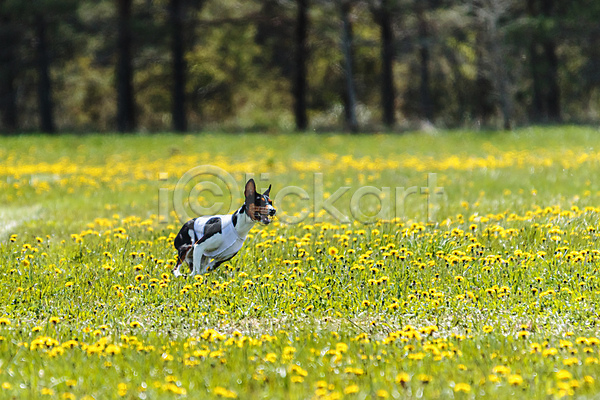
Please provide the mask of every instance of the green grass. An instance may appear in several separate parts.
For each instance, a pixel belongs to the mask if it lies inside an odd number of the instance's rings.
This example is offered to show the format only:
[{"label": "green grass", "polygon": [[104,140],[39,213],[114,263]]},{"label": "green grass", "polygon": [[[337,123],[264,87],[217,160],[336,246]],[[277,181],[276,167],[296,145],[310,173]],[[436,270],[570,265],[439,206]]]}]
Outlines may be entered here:
[{"label": "green grass", "polygon": [[[438,135],[199,135],[15,137],[3,139],[0,149],[0,274],[0,393],[2,398],[272,398],[549,398],[566,396],[595,397],[600,391],[594,378],[600,373],[597,306],[600,295],[598,238],[600,150],[597,129],[563,127],[530,129],[507,133],[444,132]],[[240,187],[252,173],[261,188],[273,184],[272,197],[294,185],[306,190],[311,200],[290,196],[276,200],[280,220],[270,226],[253,230],[241,253],[218,270],[197,279],[174,279],[170,272],[176,256],[171,241],[179,229],[178,210],[193,214],[194,205],[174,204],[174,191],[183,190],[186,198],[205,206],[222,199],[203,191],[199,200],[191,189],[206,177],[197,177],[185,186],[177,183],[186,172],[199,165],[214,165],[228,172]],[[364,187],[390,188],[385,197],[367,196],[357,203],[362,213],[375,218],[383,203],[393,207],[384,220],[364,225],[352,220],[352,197]],[[349,189],[333,205],[352,221],[343,223],[313,207],[322,178],[324,201],[341,186]],[[427,196],[421,193],[432,173],[444,191],[428,214]],[[242,204],[241,193],[233,193],[223,208],[224,213]],[[306,218],[299,224],[285,223],[286,217],[305,212]]]}]

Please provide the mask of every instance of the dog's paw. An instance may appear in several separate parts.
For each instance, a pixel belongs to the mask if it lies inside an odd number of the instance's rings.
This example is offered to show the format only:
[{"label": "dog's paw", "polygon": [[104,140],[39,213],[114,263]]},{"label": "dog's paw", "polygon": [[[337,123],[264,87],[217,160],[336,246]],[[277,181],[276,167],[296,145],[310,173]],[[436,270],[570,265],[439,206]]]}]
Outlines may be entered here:
[{"label": "dog's paw", "polygon": [[184,274],[183,274],[178,270],[180,269],[175,269],[172,271],[174,276],[177,277],[184,276]]}]

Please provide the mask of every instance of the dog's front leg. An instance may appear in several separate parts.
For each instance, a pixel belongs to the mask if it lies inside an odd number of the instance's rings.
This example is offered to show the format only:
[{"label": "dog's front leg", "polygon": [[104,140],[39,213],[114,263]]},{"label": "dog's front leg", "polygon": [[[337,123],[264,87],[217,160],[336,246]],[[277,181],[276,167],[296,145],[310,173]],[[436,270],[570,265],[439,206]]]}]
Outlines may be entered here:
[{"label": "dog's front leg", "polygon": [[172,271],[175,277],[183,276],[184,274],[181,273],[181,268],[184,263],[191,265],[191,261],[193,246],[191,245],[184,245],[178,251],[177,265]]},{"label": "dog's front leg", "polygon": [[204,256],[205,248],[204,242],[203,244],[198,244],[194,245],[193,252],[192,272],[191,272],[190,276],[194,276],[203,272],[202,272],[205,266],[208,261],[208,257]]}]

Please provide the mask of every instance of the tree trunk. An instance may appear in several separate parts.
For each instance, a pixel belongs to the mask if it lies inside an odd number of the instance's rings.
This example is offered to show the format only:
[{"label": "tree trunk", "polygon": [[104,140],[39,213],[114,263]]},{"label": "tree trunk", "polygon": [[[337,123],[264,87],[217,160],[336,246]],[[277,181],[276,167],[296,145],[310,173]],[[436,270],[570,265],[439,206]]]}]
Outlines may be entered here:
[{"label": "tree trunk", "polygon": [[507,78],[504,72],[499,79],[499,89],[501,109],[503,117],[503,130],[512,130],[512,113],[508,90],[508,85]]},{"label": "tree trunk", "polygon": [[6,131],[11,132],[17,130],[18,124],[16,94],[14,83],[15,78],[12,64],[13,60],[12,59],[8,62],[3,64],[0,70],[0,92],[1,90],[0,99],[0,108],[2,111],[2,123]]},{"label": "tree trunk", "polygon": [[[535,32],[531,39],[531,42],[528,49],[530,66],[532,81],[532,104],[530,117],[533,122],[540,122],[542,119],[544,114],[544,110],[542,90],[542,80],[543,80],[540,67],[542,63],[537,50],[536,35]],[[530,18],[536,18],[537,14],[535,4],[535,0],[527,0],[527,11]]]},{"label": "tree trunk", "polygon": [[536,122],[560,122],[562,118],[560,106],[560,90],[558,82],[558,75],[559,61],[556,52],[556,45],[553,32],[546,31],[544,27],[550,25],[547,20],[553,18],[555,4],[554,0],[527,0],[527,12],[532,20],[543,19],[542,23],[537,25],[537,29],[533,33],[529,50],[532,79],[533,83],[532,104],[532,119]]},{"label": "tree trunk", "polygon": [[556,45],[554,41],[549,38],[544,44],[544,50],[545,60],[548,70],[547,82],[548,85],[547,96],[546,100],[549,120],[555,122],[560,122],[562,118],[560,106],[560,90],[558,82],[558,70],[559,62],[556,53]]},{"label": "tree trunk", "polygon": [[544,109],[542,90],[542,78],[540,69],[541,61],[534,42],[529,45],[529,57],[532,82],[532,103],[530,119],[534,122],[539,122],[543,120],[545,114]]},{"label": "tree trunk", "polygon": [[131,56],[131,45],[132,41],[131,26],[131,14],[132,0],[117,0],[118,6],[118,59],[116,75],[117,79],[117,127],[120,132],[129,132],[135,130],[135,116],[133,92],[133,72]]},{"label": "tree trunk", "polygon": [[490,116],[495,112],[495,105],[493,102],[493,84],[490,80],[488,66],[484,58],[484,49],[486,48],[485,39],[485,30],[480,24],[477,28],[476,45],[475,51],[477,71],[475,86],[474,113],[478,124],[484,127],[488,126]]},{"label": "tree trunk", "polygon": [[306,61],[308,57],[307,35],[308,27],[308,0],[297,0],[297,16],[295,38],[295,71],[293,88],[295,121],[297,130],[302,131],[306,130],[308,125],[306,96],[307,88],[307,84]]},{"label": "tree trunk", "polygon": [[[561,122],[560,97],[560,90],[558,82],[558,71],[559,63],[556,51],[556,44],[553,32],[546,32],[543,44],[544,60],[547,67],[547,95],[546,100],[549,120],[556,122]],[[546,19],[552,19],[554,16],[555,0],[542,0],[542,13]]]},{"label": "tree trunk", "polygon": [[46,20],[42,14],[36,14],[36,47],[38,78],[38,102],[40,122],[40,131],[47,133],[55,133],[55,128],[53,114],[52,92],[50,74],[50,58],[47,45],[46,30]]},{"label": "tree trunk", "polygon": [[[562,118],[560,110],[560,88],[558,84],[558,57],[556,54],[556,43],[552,34],[547,33],[543,44],[544,54],[544,60],[546,67],[547,76],[546,76],[548,88],[546,94],[546,102],[548,113],[548,120],[555,122],[560,122]],[[554,3],[554,1],[547,0],[543,2],[544,14],[546,18],[552,18]]]},{"label": "tree trunk", "polygon": [[184,57],[183,28],[183,7],[182,0],[171,0],[170,5],[170,15],[172,34],[172,40],[171,44],[173,75],[172,109],[173,129],[178,132],[185,132],[187,129],[187,124],[185,104],[185,97],[186,63]]},{"label": "tree trunk", "polygon": [[395,88],[393,76],[394,46],[394,41],[391,19],[391,11],[388,0],[382,0],[380,11],[379,21],[381,32],[381,55],[382,61],[381,92],[381,97],[383,113],[383,122],[388,128],[392,128],[395,124]]},{"label": "tree trunk", "polygon": [[427,6],[426,0],[418,0],[417,10],[419,41],[420,78],[421,76],[420,85],[421,107],[422,116],[428,121],[432,122],[434,118],[433,103],[432,105],[430,86],[429,64],[430,60],[428,23],[425,14]]},{"label": "tree trunk", "polygon": [[499,21],[508,10],[508,4],[502,0],[488,0],[475,3],[477,13],[483,28],[482,34],[485,34],[486,39],[485,42],[489,47],[491,69],[490,70],[495,89],[497,93],[498,103],[502,116],[504,129],[508,130],[512,129],[512,100],[510,80],[504,54],[504,38],[498,27]]},{"label": "tree trunk", "polygon": [[0,48],[0,109],[2,113],[2,124],[5,131],[12,132],[18,129],[17,103],[17,99],[15,87],[15,78],[16,65],[15,48],[17,40],[14,30],[14,26],[10,23],[9,18],[2,16],[0,23],[0,43],[5,43]]},{"label": "tree trunk", "polygon": [[345,76],[346,92],[344,97],[345,101],[345,109],[346,125],[351,132],[358,132],[358,124],[356,114],[356,94],[353,76],[352,47],[352,27],[349,17],[351,9],[351,2],[344,1],[341,8],[343,29],[342,36],[342,48],[344,57],[345,71]]},{"label": "tree trunk", "polygon": [[498,43],[499,37],[495,23],[491,27],[492,42],[491,47],[493,60],[495,67],[494,72],[496,83],[496,87],[498,91],[500,105],[503,121],[503,130],[512,130],[512,107],[509,89],[508,77],[503,57],[502,51]]}]

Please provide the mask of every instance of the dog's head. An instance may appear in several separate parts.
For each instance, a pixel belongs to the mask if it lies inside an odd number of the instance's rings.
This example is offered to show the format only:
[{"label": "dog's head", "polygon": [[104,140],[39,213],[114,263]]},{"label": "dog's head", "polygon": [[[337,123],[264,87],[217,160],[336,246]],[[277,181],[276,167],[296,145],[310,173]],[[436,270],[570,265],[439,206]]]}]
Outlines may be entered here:
[{"label": "dog's head", "polygon": [[272,202],[269,196],[270,192],[271,186],[262,194],[257,192],[254,180],[250,179],[246,184],[244,193],[245,197],[245,210],[247,214],[253,221],[261,223],[265,225],[269,224],[272,220],[276,213],[276,209],[273,207]]}]

